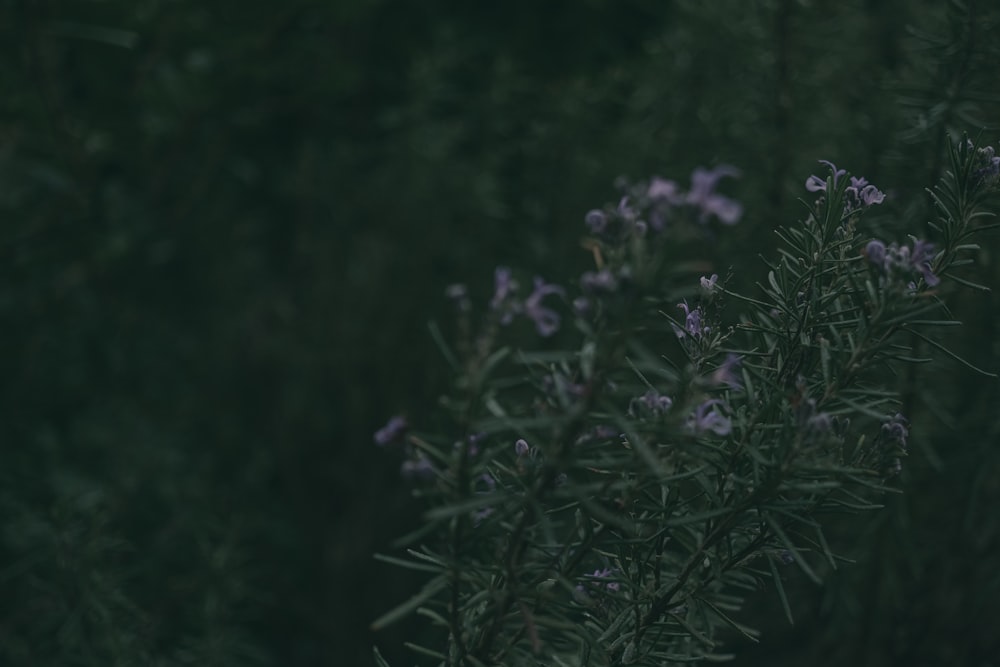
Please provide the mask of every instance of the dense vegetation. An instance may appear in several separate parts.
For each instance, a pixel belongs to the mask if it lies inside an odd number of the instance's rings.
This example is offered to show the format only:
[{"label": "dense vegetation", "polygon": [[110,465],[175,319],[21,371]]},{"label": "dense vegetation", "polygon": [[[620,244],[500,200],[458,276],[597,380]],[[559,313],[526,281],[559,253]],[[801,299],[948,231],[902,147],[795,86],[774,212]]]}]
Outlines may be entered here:
[{"label": "dense vegetation", "polygon": [[[389,412],[428,413],[448,383],[425,323],[452,318],[443,286],[461,280],[485,303],[493,265],[509,264],[553,278],[579,275],[589,256],[566,251],[589,208],[613,196],[615,178],[686,174],[699,164],[733,163],[747,175],[729,189],[744,207],[744,219],[708,251],[731,259],[747,290],[763,276],[756,254],[774,246],[771,230],[802,216],[801,185],[823,157],[865,175],[890,195],[873,221],[889,239],[933,230],[893,228],[894,220],[931,220],[930,186],[946,171],[948,138],[966,132],[996,146],[1000,97],[995,89],[997,8],[986,2],[795,2],[791,0],[510,2],[491,7],[443,0],[409,3],[372,0],[256,2],[6,0],[0,7],[0,80],[5,81],[0,130],[3,376],[0,484],[0,665],[369,665],[373,618],[417,587],[415,580],[370,558],[418,519],[395,460],[371,442]],[[826,574],[826,583],[788,582],[797,625],[789,626],[774,595],[763,591],[751,612],[767,641],[739,650],[744,664],[991,664],[997,647],[1000,468],[997,384],[944,357],[899,379],[913,424],[911,454],[886,512],[846,521],[835,542],[858,564]],[[952,349],[979,368],[998,369],[997,296],[969,289],[953,300]],[[980,281],[997,287],[997,237],[986,234],[975,267]],[[377,637],[393,664],[408,664],[401,642],[421,627],[403,624]]]}]

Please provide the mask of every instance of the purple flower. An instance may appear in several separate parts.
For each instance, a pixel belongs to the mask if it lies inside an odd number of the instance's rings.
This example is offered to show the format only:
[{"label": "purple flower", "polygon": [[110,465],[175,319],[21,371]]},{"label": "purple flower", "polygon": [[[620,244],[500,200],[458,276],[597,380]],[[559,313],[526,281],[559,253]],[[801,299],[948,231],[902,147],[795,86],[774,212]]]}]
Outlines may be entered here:
[{"label": "purple flower", "polygon": [[940,282],[940,278],[933,273],[931,266],[934,256],[934,244],[923,241],[914,239],[912,252],[910,255],[910,260],[914,269],[921,274],[928,286],[932,287],[937,286]]},{"label": "purple flower", "polygon": [[725,360],[712,374],[711,378],[713,383],[717,385],[727,385],[733,389],[742,389],[741,377],[737,374],[742,360],[742,356],[732,353],[728,353]]},{"label": "purple flower", "polygon": [[560,323],[560,317],[558,313],[541,305],[542,299],[548,295],[563,295],[564,291],[561,287],[545,283],[541,278],[536,277],[534,283],[534,290],[525,301],[523,308],[525,315],[534,321],[538,333],[545,337],[552,335],[558,330]]},{"label": "purple flower", "polygon": [[704,223],[713,215],[725,224],[734,224],[741,218],[743,209],[741,205],[734,200],[714,192],[717,182],[724,177],[736,177],[740,176],[740,171],[734,167],[727,165],[721,165],[711,170],[697,168],[692,172],[691,181],[691,188],[686,197],[686,202],[695,206],[701,210],[699,221]]},{"label": "purple flower", "polygon": [[806,437],[815,438],[833,430],[834,426],[834,420],[827,412],[817,412],[817,403],[815,399],[810,398],[801,402],[797,408],[797,416],[798,424]]},{"label": "purple flower", "polygon": [[1000,173],[1000,156],[996,156],[994,148],[989,145],[977,150],[976,158],[979,166],[972,175],[976,183],[995,182]]},{"label": "purple flower", "polygon": [[404,417],[400,416],[393,416],[382,428],[375,432],[374,437],[374,442],[379,446],[385,446],[401,440],[408,428],[408,423]]},{"label": "purple flower", "polygon": [[401,467],[401,476],[406,479],[417,480],[426,480],[432,478],[436,471],[432,463],[425,456],[418,454],[415,458],[404,461]]},{"label": "purple flower", "polygon": [[[591,587],[599,587],[602,583],[607,591],[618,591],[621,585],[615,581],[606,581],[614,577],[616,571],[609,568],[595,570],[593,573],[584,575],[587,580],[587,584]],[[582,584],[576,587],[577,593],[585,593],[586,589]]]},{"label": "purple flower", "polygon": [[896,413],[894,416],[886,420],[882,427],[882,432],[887,441],[899,446],[902,450],[906,451],[909,432],[908,426],[909,422],[900,413]]},{"label": "purple flower", "polygon": [[578,297],[573,300],[572,305],[575,313],[580,316],[586,315],[590,311],[591,305],[589,300],[584,297]]},{"label": "purple flower", "polygon": [[495,292],[490,305],[493,311],[500,313],[500,323],[506,325],[510,323],[518,310],[518,305],[512,300],[518,286],[517,282],[513,280],[511,270],[506,267],[497,267],[495,271]]},{"label": "purple flower", "polygon": [[519,458],[524,456],[528,454],[530,450],[528,443],[523,439],[518,439],[515,443],[515,453]]},{"label": "purple flower", "polygon": [[[811,175],[807,180],[805,186],[808,191],[813,192],[826,191],[827,187],[827,179],[819,177],[815,175]],[[820,163],[826,165],[832,173],[833,177],[833,187],[836,188],[839,178],[847,172],[843,169],[838,170],[834,164],[825,160],[819,160]]]},{"label": "purple flower", "polygon": [[873,205],[882,203],[886,196],[873,185],[869,184],[865,178],[857,178],[852,176],[850,180],[852,184],[845,189],[845,214],[849,214],[856,211],[865,209]]},{"label": "purple flower", "polygon": [[700,308],[691,309],[685,301],[676,305],[677,307],[685,311],[685,322],[683,330],[674,328],[679,338],[683,338],[686,333],[694,337],[699,337],[708,332],[709,328],[702,325],[702,313]]},{"label": "purple flower", "polygon": [[581,288],[587,292],[612,292],[618,287],[618,282],[613,273],[608,268],[604,268],[596,272],[590,271],[583,273],[580,280]]},{"label": "purple flower", "polygon": [[709,279],[704,276],[700,277],[700,284],[702,289],[708,293],[713,293],[717,287],[718,275],[713,273]]},{"label": "purple flower", "polygon": [[622,197],[615,211],[620,218],[627,222],[633,222],[637,217],[637,213],[629,204],[628,197]]},{"label": "purple flower", "polygon": [[[932,264],[934,256],[934,244],[913,238],[912,248],[894,243],[887,247],[880,240],[873,240],[868,243],[865,249],[865,254],[871,263],[879,269],[885,275],[890,276],[894,272],[909,276],[915,273],[919,273],[929,287],[940,285],[940,278],[933,273]],[[911,291],[915,292],[917,284],[913,283]]]},{"label": "purple flower", "polygon": [[860,199],[863,206],[868,207],[875,204],[881,204],[886,196],[873,185],[866,185],[860,192]]},{"label": "purple flower", "polygon": [[591,233],[598,234],[602,233],[606,229],[608,221],[607,216],[603,211],[595,209],[588,212],[585,217],[585,224],[590,228]]},{"label": "purple flower", "polygon": [[873,238],[867,245],[864,252],[865,255],[871,263],[883,269],[885,268],[886,254],[886,245],[881,241]]},{"label": "purple flower", "polygon": [[455,301],[456,305],[461,312],[465,312],[470,311],[471,305],[468,295],[468,290],[464,284],[457,283],[447,287],[444,294],[449,298]]},{"label": "purple flower", "polygon": [[475,492],[478,494],[486,494],[494,492],[496,489],[496,481],[493,476],[488,473],[483,473],[473,480],[475,487]]},{"label": "purple flower", "polygon": [[732,429],[732,424],[730,419],[726,417],[717,410],[717,406],[724,405],[720,399],[710,399],[697,406],[694,412],[688,419],[688,426],[694,433],[698,434],[710,431],[721,436],[728,435]]},{"label": "purple flower", "polygon": [[655,201],[662,201],[673,205],[677,205],[683,202],[684,197],[678,184],[674,181],[654,176],[650,182],[646,193],[648,198]]},{"label": "purple flower", "polygon": [[637,407],[643,408],[648,412],[654,415],[658,415],[668,411],[674,402],[670,397],[661,394],[654,389],[649,389],[643,396],[634,398],[630,402],[629,412],[634,416],[636,412]]}]

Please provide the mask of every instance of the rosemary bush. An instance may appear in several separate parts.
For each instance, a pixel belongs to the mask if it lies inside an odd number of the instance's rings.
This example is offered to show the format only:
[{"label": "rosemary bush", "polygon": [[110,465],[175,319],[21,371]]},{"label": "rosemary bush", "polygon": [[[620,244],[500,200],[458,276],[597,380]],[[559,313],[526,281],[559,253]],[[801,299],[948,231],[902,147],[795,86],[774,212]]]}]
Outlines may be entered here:
[{"label": "rosemary bush", "polygon": [[441,399],[442,414],[392,418],[374,437],[377,445],[402,450],[402,470],[426,510],[424,523],[397,544],[406,552],[378,558],[427,575],[422,591],[374,622],[378,629],[414,611],[429,620],[437,640],[410,648],[433,662],[446,665],[657,665],[726,658],[726,637],[758,635],[739,615],[744,596],[771,584],[792,619],[781,571],[793,566],[818,583],[822,564],[835,569],[841,560],[824,536],[824,515],[873,510],[899,473],[908,451],[909,421],[899,413],[896,376],[903,365],[924,363],[926,349],[953,356],[937,331],[955,325],[944,299],[956,287],[983,288],[959,270],[977,248],[970,238],[984,227],[986,194],[997,185],[1000,156],[965,139],[950,147],[950,168],[930,192],[936,206],[935,238],[875,239],[864,214],[887,198],[876,186],[829,163],[805,182],[803,219],[777,229],[778,248],[766,261],[766,278],[752,294],[737,292],[723,262],[693,261],[712,239],[740,220],[743,207],[717,190],[723,178],[740,176],[731,166],[695,170],[687,187],[663,178],[623,185],[620,202],[587,213],[585,246],[594,264],[572,287],[527,280],[504,267],[497,268],[489,306],[478,308],[464,284],[447,288],[457,310],[453,345],[437,327],[431,329],[455,375],[454,389]]}]

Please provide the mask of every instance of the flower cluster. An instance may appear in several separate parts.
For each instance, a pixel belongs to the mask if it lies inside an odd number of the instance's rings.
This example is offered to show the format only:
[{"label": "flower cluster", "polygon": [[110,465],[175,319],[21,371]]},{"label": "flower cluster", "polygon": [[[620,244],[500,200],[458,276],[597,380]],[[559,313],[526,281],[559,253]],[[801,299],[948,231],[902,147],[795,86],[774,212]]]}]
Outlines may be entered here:
[{"label": "flower cluster", "polygon": [[[978,184],[989,186],[995,186],[1000,178],[1000,156],[995,155],[995,149],[991,146],[984,146],[976,151],[973,178]],[[971,141],[969,144],[971,149]]]},{"label": "flower cluster", "polygon": [[548,284],[538,277],[534,279],[533,292],[522,301],[517,298],[519,284],[513,279],[511,270],[506,267],[499,267],[495,270],[494,281],[494,294],[490,303],[490,308],[498,317],[502,325],[509,325],[517,315],[524,315],[533,322],[539,334],[544,337],[551,336],[559,329],[561,318],[558,312],[551,308],[543,305],[543,299],[549,295],[566,296],[563,288],[553,284]]},{"label": "flower cluster", "polygon": [[[844,191],[844,215],[847,216],[853,213],[864,210],[874,205],[883,203],[886,195],[876,187],[868,182],[866,178],[850,176],[849,182]],[[837,191],[841,178],[847,174],[846,170],[837,168],[832,162],[825,160],[819,160],[820,163],[826,165],[831,173],[830,179],[823,179],[816,175],[810,175],[805,184],[806,189],[811,192],[827,192],[829,184],[833,191]]]},{"label": "flower cluster", "polygon": [[[664,655],[686,656],[694,636],[709,638],[727,624],[716,613],[739,595],[726,582],[768,576],[750,562],[763,554],[775,564],[795,564],[814,580],[813,562],[831,554],[821,531],[825,514],[863,506],[899,471],[908,445],[909,423],[898,413],[880,422],[873,409],[893,403],[893,387],[883,370],[921,357],[901,331],[930,326],[937,300],[908,297],[918,284],[934,288],[965,247],[969,220],[984,214],[967,203],[986,198],[953,196],[995,177],[1000,165],[991,151],[963,151],[964,167],[940,188],[942,253],[922,240],[889,244],[860,234],[858,215],[887,199],[880,189],[825,160],[829,177],[810,176],[804,187],[820,197],[807,218],[781,229],[782,255],[752,296],[741,294],[716,273],[691,274],[692,262],[671,262],[676,244],[657,242],[696,229],[714,219],[729,225],[743,215],[740,205],[715,191],[721,179],[738,175],[732,167],[694,170],[688,190],[659,176],[632,189],[613,205],[586,214],[594,265],[565,290],[537,278],[526,296],[508,268],[496,269],[484,345],[467,346],[453,394],[441,402],[453,412],[454,428],[491,434],[447,453],[436,450],[433,438],[408,437],[415,454],[404,465],[404,475],[428,481],[417,492],[432,505],[412,563],[435,578],[417,600],[442,622],[442,646],[425,651],[464,664],[576,664],[580,658],[563,647],[600,651],[602,664],[660,664]],[[504,325],[524,317],[545,337],[561,326],[556,298],[572,304],[578,317],[564,347],[517,351],[499,340]],[[381,445],[406,439],[407,421],[396,417],[375,435]],[[467,312],[468,292],[455,286],[447,294]],[[802,525],[820,533],[803,538]],[[587,623],[574,622],[585,607]]]},{"label": "flower cluster", "polygon": [[894,476],[899,474],[902,469],[901,457],[906,456],[909,436],[909,421],[899,412],[884,421],[881,431],[882,447],[885,467],[889,474]]},{"label": "flower cluster", "polygon": [[662,233],[671,222],[689,213],[701,226],[715,219],[726,225],[736,224],[743,216],[743,207],[739,202],[718,192],[716,187],[723,178],[740,176],[741,171],[729,165],[720,165],[711,169],[699,167],[692,172],[690,179],[690,187],[686,190],[676,181],[655,176],[648,181],[624,186],[626,193],[613,208],[589,210],[584,219],[592,235],[607,239],[618,239],[629,236],[644,236],[651,231],[655,233]]},{"label": "flower cluster", "polygon": [[[929,287],[936,287],[940,282],[940,278],[934,273],[932,265],[935,255],[934,245],[911,237],[912,246],[901,246],[894,242],[888,246],[882,241],[875,239],[870,241],[863,252],[870,263],[881,276],[888,280],[898,276],[908,279],[920,276]],[[915,289],[916,285],[912,280],[909,284],[910,290]]]},{"label": "flower cluster", "polygon": [[709,399],[698,405],[688,419],[687,424],[689,430],[695,434],[702,434],[710,432],[720,436],[728,435],[732,430],[732,421],[723,414],[722,410],[725,404],[721,399]]}]

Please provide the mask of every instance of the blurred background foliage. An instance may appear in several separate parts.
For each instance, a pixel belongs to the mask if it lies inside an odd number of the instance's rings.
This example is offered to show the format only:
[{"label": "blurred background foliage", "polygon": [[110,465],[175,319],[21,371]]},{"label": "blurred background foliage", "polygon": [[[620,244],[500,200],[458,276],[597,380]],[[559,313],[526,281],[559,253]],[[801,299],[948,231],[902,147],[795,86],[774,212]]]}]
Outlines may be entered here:
[{"label": "blurred background foliage", "polygon": [[[502,262],[566,282],[588,264],[578,245],[585,210],[616,198],[616,177],[685,177],[695,165],[735,164],[745,176],[730,189],[746,205],[746,219],[703,249],[749,289],[774,238],[770,230],[801,215],[802,185],[822,157],[865,176],[891,194],[875,226],[889,235],[926,234],[927,187],[942,170],[946,131],[998,140],[998,9],[994,3],[780,0],[566,0],[471,3],[454,0],[396,1],[3,0],[0,4],[0,271],[0,340],[3,344],[0,434],[0,665],[366,665],[375,640],[395,664],[411,663],[400,643],[421,627],[411,622],[372,637],[369,621],[412,591],[417,582],[370,559],[418,520],[392,455],[372,447],[371,434],[389,414],[404,410],[415,423],[432,423],[435,397],[448,380],[427,333],[426,322],[450,319],[442,288],[461,279],[486,300],[493,266]],[[761,646],[736,645],[739,664],[996,665],[1000,622],[1000,464],[997,384],[943,362],[904,383],[918,443],[886,513],[841,522],[838,546],[859,563],[831,573],[826,587],[794,586],[798,623],[787,626],[772,591],[751,602],[744,619],[766,630]],[[966,291],[955,298],[960,353],[984,368],[998,369],[997,297]],[[997,287],[996,235],[985,237],[978,271]]]}]

